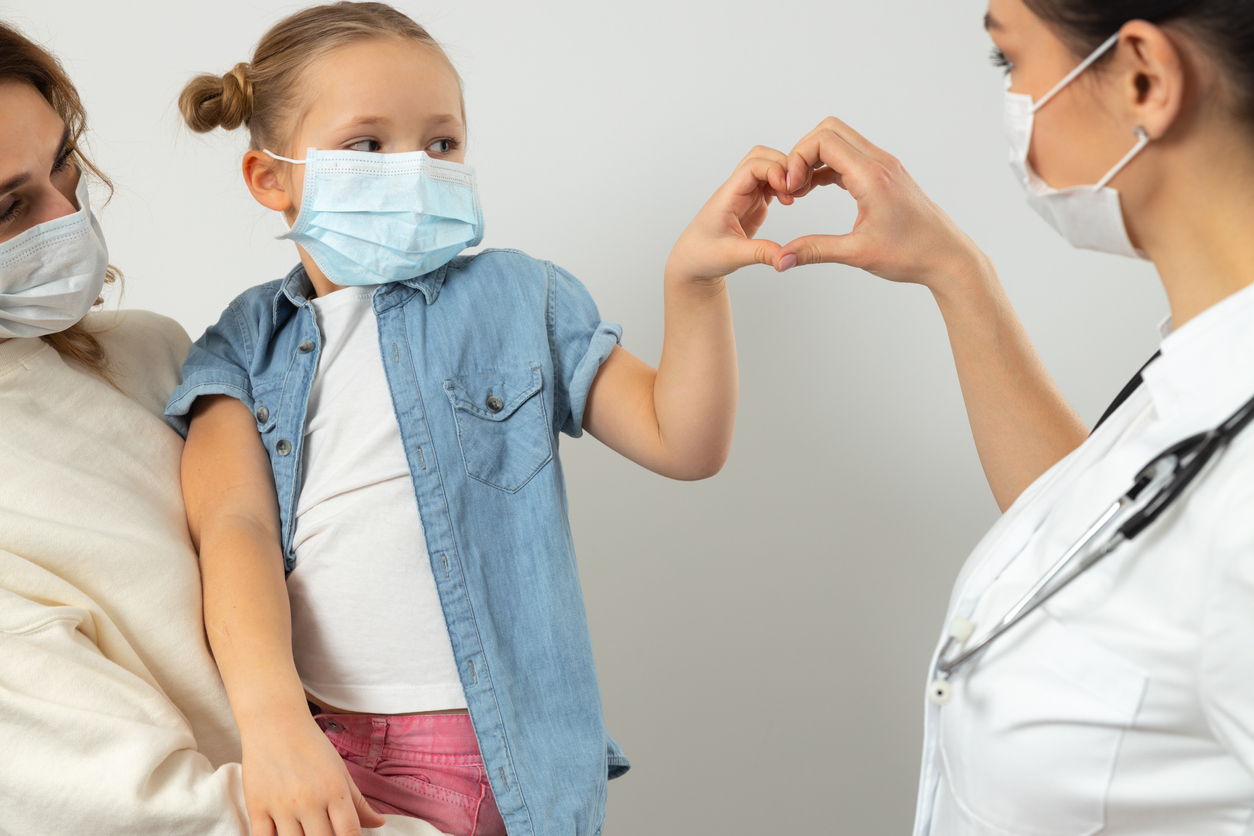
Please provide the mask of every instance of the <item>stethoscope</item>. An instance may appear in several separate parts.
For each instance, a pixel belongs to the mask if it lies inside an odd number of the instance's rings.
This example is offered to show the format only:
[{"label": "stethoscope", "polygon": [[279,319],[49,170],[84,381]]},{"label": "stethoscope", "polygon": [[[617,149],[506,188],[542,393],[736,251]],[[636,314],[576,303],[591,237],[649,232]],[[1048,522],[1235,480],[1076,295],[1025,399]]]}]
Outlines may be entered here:
[{"label": "stethoscope", "polygon": [[1254,420],[1253,398],[1217,427],[1190,437],[1163,451],[1138,473],[1131,488],[1108,508],[991,630],[974,644],[951,657],[950,652],[966,643],[975,632],[975,625],[960,615],[951,621],[928,690],[928,700],[937,705],[945,705],[953,697],[951,677],[1002,635],[1040,607],[1077,577],[1121,545],[1134,539],[1164,513],[1200,473],[1211,459],[1222,453],[1239,433]]}]

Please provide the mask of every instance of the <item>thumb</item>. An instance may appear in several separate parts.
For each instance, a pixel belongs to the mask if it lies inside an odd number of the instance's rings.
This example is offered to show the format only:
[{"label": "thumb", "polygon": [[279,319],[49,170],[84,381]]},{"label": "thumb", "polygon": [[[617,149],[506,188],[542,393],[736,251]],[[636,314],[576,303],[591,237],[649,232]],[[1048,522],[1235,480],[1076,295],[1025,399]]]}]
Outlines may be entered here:
[{"label": "thumb", "polygon": [[774,265],[777,255],[781,248],[779,244],[766,239],[751,239],[740,239],[732,249],[733,257],[736,262],[736,269],[752,264]]},{"label": "thumb", "polygon": [[376,828],[384,826],[387,822],[383,817],[371,807],[359,790],[354,781],[350,780],[351,797],[362,828]]},{"label": "thumb", "polygon": [[840,235],[813,235],[800,237],[781,247],[775,256],[774,265],[778,271],[782,272],[798,265],[825,263],[855,264],[858,254],[857,244],[851,233]]}]

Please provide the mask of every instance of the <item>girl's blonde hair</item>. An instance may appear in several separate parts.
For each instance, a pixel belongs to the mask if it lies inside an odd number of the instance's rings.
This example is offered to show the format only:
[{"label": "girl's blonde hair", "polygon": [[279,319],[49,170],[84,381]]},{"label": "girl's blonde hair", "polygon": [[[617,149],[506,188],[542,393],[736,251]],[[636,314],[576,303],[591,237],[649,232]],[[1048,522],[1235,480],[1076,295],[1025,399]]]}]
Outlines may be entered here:
[{"label": "girl's blonde hair", "polygon": [[[43,96],[68,127],[71,157],[83,177],[90,173],[113,194],[112,182],[84,154],[82,143],[86,128],[86,112],[76,89],[55,56],[10,26],[0,22],[0,82],[14,82],[30,84]],[[107,356],[97,337],[80,322],[65,330],[42,338],[63,356],[76,361],[107,380]],[[106,282],[116,282],[122,275],[111,265],[106,272]],[[102,304],[103,299],[98,299],[95,304]]]},{"label": "girl's blonde hair", "polygon": [[239,64],[222,76],[203,74],[192,79],[179,96],[179,108],[187,127],[200,134],[221,127],[230,131],[243,125],[249,128],[253,149],[286,147],[308,97],[300,92],[300,81],[307,68],[339,48],[360,41],[384,37],[408,40],[429,48],[446,62],[461,86],[461,80],[439,43],[420,25],[395,8],[380,2],[338,2],[303,9],[280,21],[266,33],[256,47],[251,62]]}]

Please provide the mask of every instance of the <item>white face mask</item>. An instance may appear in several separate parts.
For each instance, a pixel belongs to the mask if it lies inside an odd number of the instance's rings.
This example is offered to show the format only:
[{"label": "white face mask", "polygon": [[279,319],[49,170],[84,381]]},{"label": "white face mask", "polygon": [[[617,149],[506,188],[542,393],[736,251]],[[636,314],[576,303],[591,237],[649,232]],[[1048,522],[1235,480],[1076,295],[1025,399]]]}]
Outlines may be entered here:
[{"label": "white face mask", "polygon": [[1095,185],[1056,189],[1049,186],[1032,170],[1027,158],[1032,135],[1035,113],[1118,42],[1118,33],[1107,40],[1035,104],[1029,95],[1010,93],[1010,78],[1008,74],[1005,102],[1005,126],[1009,141],[1011,169],[1025,188],[1028,203],[1073,246],[1136,258],[1147,258],[1146,254],[1133,246],[1126,231],[1118,192],[1107,185],[1150,141],[1143,128],[1136,128],[1137,145]]},{"label": "white face mask", "polygon": [[66,330],[81,320],[100,297],[108,267],[108,253],[100,227],[90,208],[86,178],[80,172],[76,195],[79,209],[72,214],[39,224],[0,245],[0,338],[38,337]]}]

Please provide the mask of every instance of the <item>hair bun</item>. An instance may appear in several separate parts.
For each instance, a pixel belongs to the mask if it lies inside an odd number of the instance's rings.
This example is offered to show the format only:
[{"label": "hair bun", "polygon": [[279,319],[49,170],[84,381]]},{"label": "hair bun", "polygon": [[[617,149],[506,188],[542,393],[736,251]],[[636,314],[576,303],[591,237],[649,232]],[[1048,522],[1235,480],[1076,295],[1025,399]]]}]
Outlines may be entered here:
[{"label": "hair bun", "polygon": [[253,111],[253,86],[250,76],[250,64],[240,63],[221,77],[208,74],[203,74],[194,78],[186,85],[179,98],[179,108],[185,122],[192,131],[203,133],[221,127],[227,130],[232,130],[248,123]]}]

